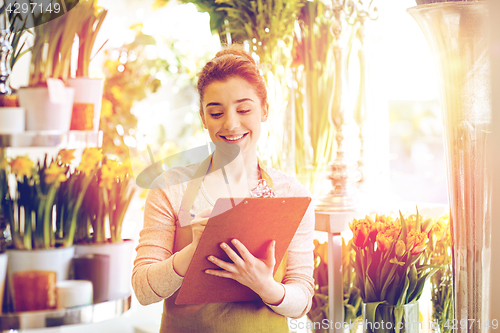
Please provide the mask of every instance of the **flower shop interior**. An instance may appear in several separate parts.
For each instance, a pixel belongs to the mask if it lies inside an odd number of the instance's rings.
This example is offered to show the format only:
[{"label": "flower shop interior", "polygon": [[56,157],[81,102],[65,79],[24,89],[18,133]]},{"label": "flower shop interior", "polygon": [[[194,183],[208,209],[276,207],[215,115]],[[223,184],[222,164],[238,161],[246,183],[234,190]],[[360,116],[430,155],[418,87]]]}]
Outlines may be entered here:
[{"label": "flower shop interior", "polygon": [[[500,318],[500,286],[494,283],[499,274],[500,250],[500,226],[494,223],[500,211],[500,155],[496,149],[500,138],[500,93],[500,43],[500,2],[496,0],[87,0],[7,0],[0,12],[0,332],[90,332],[159,333],[164,302],[141,306],[131,286],[132,269],[144,217],[145,201],[153,179],[168,168],[184,164],[189,153],[207,146],[211,139],[200,119],[197,73],[225,45],[240,44],[257,62],[266,83],[270,109],[257,146],[260,161],[294,177],[311,192],[315,213],[314,266],[314,294],[310,311],[300,319],[287,318],[290,332],[437,332],[497,330]],[[398,329],[400,323],[419,323]],[[378,326],[382,321],[395,325]]]}]

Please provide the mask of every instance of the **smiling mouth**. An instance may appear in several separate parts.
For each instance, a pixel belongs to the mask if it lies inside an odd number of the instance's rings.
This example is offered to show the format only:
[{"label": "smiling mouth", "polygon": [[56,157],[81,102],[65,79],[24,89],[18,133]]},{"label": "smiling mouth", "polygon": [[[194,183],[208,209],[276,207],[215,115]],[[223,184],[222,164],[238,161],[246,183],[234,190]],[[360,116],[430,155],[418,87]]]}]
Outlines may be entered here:
[{"label": "smiling mouth", "polygon": [[248,135],[248,131],[247,133],[241,135],[237,135],[225,136],[220,135],[220,137],[224,139],[225,141],[230,142],[235,142],[239,141]]}]

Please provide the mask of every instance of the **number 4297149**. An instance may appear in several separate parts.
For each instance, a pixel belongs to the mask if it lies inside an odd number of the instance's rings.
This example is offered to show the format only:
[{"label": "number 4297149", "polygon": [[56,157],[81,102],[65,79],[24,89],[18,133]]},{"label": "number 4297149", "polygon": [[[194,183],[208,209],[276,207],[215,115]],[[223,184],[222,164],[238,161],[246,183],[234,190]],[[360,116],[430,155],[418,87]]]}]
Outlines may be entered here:
[{"label": "number 4297149", "polygon": [[46,1],[36,2],[31,2],[27,3],[25,2],[21,3],[8,1],[8,4],[6,8],[6,11],[11,14],[25,14],[29,13],[34,14],[43,13],[47,13],[47,12],[51,13],[53,12],[57,14],[61,11],[61,6],[58,2],[54,3]]},{"label": "number 4297149", "polygon": [[456,318],[452,320],[447,320],[444,326],[444,327],[449,328],[455,330],[459,328],[464,329],[468,328],[471,329],[475,327],[475,328],[482,329],[482,328],[487,329],[497,329],[499,324],[497,319],[494,319],[490,321],[485,321],[481,322],[481,320],[471,319],[461,319],[459,322]]}]

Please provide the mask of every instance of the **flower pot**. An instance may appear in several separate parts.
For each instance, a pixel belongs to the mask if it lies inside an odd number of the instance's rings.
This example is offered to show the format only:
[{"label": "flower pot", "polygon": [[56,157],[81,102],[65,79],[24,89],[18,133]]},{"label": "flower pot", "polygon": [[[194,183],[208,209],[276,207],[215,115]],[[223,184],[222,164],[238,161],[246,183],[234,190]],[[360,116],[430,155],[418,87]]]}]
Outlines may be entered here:
[{"label": "flower pot", "polygon": [[[94,79],[86,77],[79,77],[75,78],[71,78],[67,80],[67,84],[75,89],[74,103],[77,108],[78,118],[86,120],[89,115],[90,109],[88,106],[83,106],[89,104],[93,105],[92,116],[92,127],[90,130],[98,131],[100,119],[101,107],[103,95],[104,79]],[[81,122],[73,122],[77,123],[81,125]],[[75,117],[74,113],[73,117]]]},{"label": "flower pot", "polygon": [[25,112],[24,108],[20,107],[0,107],[0,134],[8,134],[24,132],[25,130]]},{"label": "flower pot", "polygon": [[81,256],[89,254],[101,254],[109,256],[109,279],[108,284],[109,300],[115,300],[127,296],[131,294],[131,279],[134,244],[132,240],[125,240],[122,242],[117,243],[95,244],[79,244],[75,245],[75,253],[77,256]]},{"label": "flower pot", "polygon": [[109,279],[110,269],[109,256],[101,254],[88,254],[84,255],[76,255],[73,259],[73,264],[74,280],[87,280],[92,282],[93,288],[93,302],[98,303],[106,301],[109,299]]},{"label": "flower pot", "polygon": [[[45,284],[42,288],[49,289],[53,288],[55,293],[55,282],[68,279],[71,261],[75,251],[75,247],[66,247],[64,248],[45,249],[33,250],[7,250],[8,260],[8,278],[9,292],[14,302],[14,308],[16,308],[15,300],[16,294],[13,276],[17,273],[30,272],[34,275],[39,272],[41,277],[33,276],[23,277],[23,280],[28,281],[42,281],[46,280],[50,285]],[[44,273],[55,272],[55,278],[52,286],[52,276]],[[55,299],[53,303],[49,308],[55,307]]]},{"label": "flower pot", "polygon": [[409,304],[403,305],[398,309],[394,306],[387,305],[374,303],[363,303],[362,307],[363,325],[363,333],[392,333],[396,331],[395,329],[398,328],[400,333],[419,333],[419,327],[424,324],[419,323],[419,311],[418,302],[413,302]]},{"label": "flower pot", "polygon": [[50,100],[48,88],[44,87],[23,87],[18,90],[19,102],[21,107],[25,108],[26,112],[26,129],[29,131],[42,131],[46,130],[69,131],[73,104],[74,88],[68,87],[64,87],[64,95],[61,103],[54,103]]},{"label": "flower pot", "polygon": [[3,306],[4,292],[6,279],[7,265],[8,261],[8,257],[6,253],[1,253],[0,256],[0,313],[2,310]]}]

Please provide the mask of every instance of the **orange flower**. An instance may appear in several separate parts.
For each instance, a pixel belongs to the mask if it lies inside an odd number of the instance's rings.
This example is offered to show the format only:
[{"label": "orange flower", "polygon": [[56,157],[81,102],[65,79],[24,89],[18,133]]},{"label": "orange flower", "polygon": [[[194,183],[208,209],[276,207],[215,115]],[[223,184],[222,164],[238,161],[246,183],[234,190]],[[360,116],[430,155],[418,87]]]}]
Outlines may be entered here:
[{"label": "orange flower", "polygon": [[32,173],[34,164],[34,162],[30,160],[27,156],[19,156],[12,160],[11,160],[9,164],[10,164],[11,172],[17,176],[22,178],[25,176],[30,177]]},{"label": "orange flower", "polygon": [[376,241],[377,243],[377,248],[382,252],[386,252],[391,246],[394,240],[394,238],[389,234],[384,233],[386,232],[379,232],[377,235]]},{"label": "orange flower", "polygon": [[371,225],[370,232],[370,236],[369,236],[372,241],[376,241],[376,237],[379,232],[384,229],[385,226],[380,222],[378,220]]},{"label": "orange flower", "polygon": [[414,255],[418,254],[424,251],[426,247],[427,235],[426,233],[422,233],[414,229],[408,233],[407,240],[407,250],[411,250],[411,254]]},{"label": "orange flower", "polygon": [[75,149],[61,149],[58,154],[57,158],[61,161],[62,164],[70,164],[75,157],[74,156]]},{"label": "orange flower", "polygon": [[59,165],[55,162],[52,162],[49,167],[44,170],[45,178],[45,183],[49,184],[56,183],[64,182],[67,178],[65,174],[65,168]]},{"label": "orange flower", "polygon": [[446,223],[444,219],[438,219],[434,224],[431,229],[430,234],[436,235],[435,236],[437,241],[442,241],[446,235],[448,229],[448,225]]},{"label": "orange flower", "polygon": [[371,228],[370,224],[368,220],[362,219],[358,220],[353,220],[352,224],[349,225],[351,230],[353,233],[353,242],[357,247],[362,248],[366,247],[368,243]]}]

